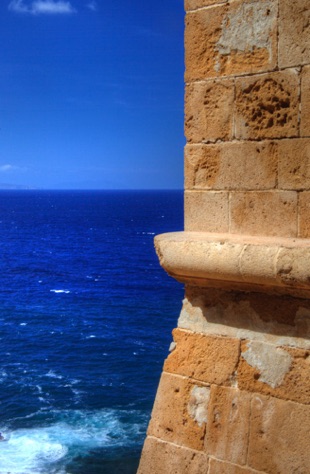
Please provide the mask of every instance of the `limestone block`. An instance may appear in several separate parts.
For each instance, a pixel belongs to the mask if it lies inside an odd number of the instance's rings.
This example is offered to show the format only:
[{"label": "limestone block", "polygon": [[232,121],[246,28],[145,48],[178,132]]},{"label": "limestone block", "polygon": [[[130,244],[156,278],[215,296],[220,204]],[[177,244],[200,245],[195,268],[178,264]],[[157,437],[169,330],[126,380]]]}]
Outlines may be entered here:
[{"label": "limestone block", "polygon": [[256,395],[252,401],[251,425],[249,443],[248,465],[255,469],[263,471],[269,474],[286,474],[290,473],[309,474],[310,458],[309,442],[310,436],[310,406],[303,405],[288,401],[278,400],[278,399],[261,395]]},{"label": "limestone block", "polygon": [[188,189],[239,190],[272,189],[276,187],[277,169],[277,144],[269,141],[260,142],[222,143],[211,145],[187,145],[185,148],[185,188]]},{"label": "limestone block", "polygon": [[213,80],[202,83],[191,84],[186,87],[185,104],[185,134],[189,143],[212,142],[219,140],[228,140],[232,139],[233,133],[233,113],[234,91],[233,81],[229,79],[223,79],[221,80]]},{"label": "limestone block", "polygon": [[217,4],[227,3],[229,1],[227,0],[185,0],[185,9],[186,11],[193,10],[204,7]]},{"label": "limestone block", "polygon": [[182,446],[197,450],[203,450],[209,395],[209,388],[202,384],[188,380],[182,377],[166,373],[163,373],[161,378],[156,397],[148,430],[148,435]]},{"label": "limestone block", "polygon": [[310,62],[310,17],[309,0],[280,0],[279,5],[279,65],[281,68],[302,65]]},{"label": "limestone block", "polygon": [[277,192],[271,191],[264,191],[260,192],[232,192],[230,204],[231,216],[230,231],[233,233],[285,237],[293,237],[297,236],[297,193],[294,191],[281,191]]},{"label": "limestone block", "polygon": [[174,232],[160,235],[155,238],[155,247],[161,264],[167,273],[183,283],[193,286],[218,288],[220,287],[232,290],[236,289],[247,291],[270,292],[274,294],[288,294],[297,297],[310,298],[310,239],[285,238],[247,235],[229,233],[199,232],[186,232]]},{"label": "limestone block", "polygon": [[265,286],[268,282],[272,285],[274,281],[275,273],[275,263],[279,249],[277,246],[263,247],[247,245],[242,252],[242,257],[240,260],[240,271],[244,280],[248,282],[259,283]]},{"label": "limestone block", "polygon": [[282,189],[303,190],[310,189],[310,139],[299,139],[282,140],[278,142],[279,169],[278,182],[279,188]]},{"label": "limestone block", "polygon": [[150,437],[148,437],[145,441],[139,467],[137,474],[179,474],[183,472],[187,474],[207,474],[208,470],[208,459],[206,455],[190,449],[178,446]]},{"label": "limestone block", "polygon": [[201,10],[187,14],[185,34],[185,51],[186,69],[185,78],[187,82],[219,76],[254,73],[273,70],[276,66],[277,22],[277,3],[272,0],[238,0],[228,4],[224,4]]},{"label": "limestone block", "polygon": [[226,388],[212,385],[208,413],[208,421],[205,442],[205,451],[210,455],[216,458],[242,465],[246,464],[249,430],[249,423],[251,408],[251,394],[239,390],[234,388]]},{"label": "limestone block", "polygon": [[290,400],[306,404],[310,404],[310,379],[309,375],[310,367],[310,352],[306,350],[296,349],[285,347],[279,347],[261,342],[255,341],[248,341],[242,343],[242,351],[240,361],[237,372],[238,387],[243,390],[271,395],[287,400]]},{"label": "limestone block", "polygon": [[209,469],[208,474],[256,474],[263,474],[262,473],[252,469],[248,467],[243,467],[233,464],[232,464],[215,459],[211,458],[210,461],[210,465]]},{"label": "limestone block", "polygon": [[185,81],[189,82],[210,77],[215,77],[219,75],[216,69],[217,65],[218,52],[216,50],[216,45],[220,38],[222,27],[227,9],[226,4],[205,10],[201,10],[187,14],[185,20],[185,64],[186,68],[185,75]]},{"label": "limestone block", "polygon": [[276,270],[277,280],[281,283],[290,285],[291,287],[296,286],[300,287],[309,285],[310,279],[310,259],[309,248],[305,247],[298,247],[290,250],[283,248],[280,249],[277,258],[276,266]]},{"label": "limestone block", "polygon": [[301,122],[300,126],[301,130],[301,136],[307,137],[306,136],[310,137],[310,112],[309,114],[310,106],[310,66],[304,67],[302,72],[301,91]]},{"label": "limestone block", "polygon": [[238,339],[211,336],[193,333],[178,329],[174,329],[173,335],[176,346],[165,361],[164,370],[168,372],[174,373],[195,379],[203,382],[230,385],[232,377],[237,365],[239,357],[240,343]]},{"label": "limestone block", "polygon": [[300,193],[299,198],[299,231],[298,233],[299,237],[304,238],[310,238],[310,192],[308,191]]},{"label": "limestone block", "polygon": [[246,293],[218,290],[211,288],[199,288],[187,287],[182,309],[177,327],[210,335],[220,335],[233,338],[248,339],[270,343],[278,346],[285,345],[310,350],[310,301],[296,298],[258,293]]},{"label": "limestone block", "polygon": [[189,231],[227,232],[229,227],[229,196],[228,192],[215,192],[207,191],[205,192],[186,192],[184,205],[185,209],[185,229]]},{"label": "limestone block", "polygon": [[236,99],[235,103],[236,109],[235,118],[236,138],[243,139],[258,139],[273,138],[296,137],[298,134],[299,108],[299,74],[297,70],[293,69],[267,74],[236,79]]}]

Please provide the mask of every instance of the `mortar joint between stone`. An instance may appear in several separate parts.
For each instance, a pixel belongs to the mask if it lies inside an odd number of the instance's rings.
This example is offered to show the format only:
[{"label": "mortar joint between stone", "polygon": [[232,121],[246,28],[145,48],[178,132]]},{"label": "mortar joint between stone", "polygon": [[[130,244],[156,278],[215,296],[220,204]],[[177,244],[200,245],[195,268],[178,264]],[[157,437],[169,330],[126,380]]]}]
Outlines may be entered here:
[{"label": "mortar joint between stone", "polygon": [[197,450],[194,448],[190,448],[186,446],[172,442],[173,441],[164,440],[153,435],[148,435],[147,437],[151,439],[153,439],[163,444],[168,444],[178,448],[181,448],[185,450],[193,452],[197,454],[200,454],[204,451]]},{"label": "mortar joint between stone", "polygon": [[199,7],[195,9],[189,9],[185,11],[186,14],[190,14],[205,10],[210,10],[214,8],[221,7],[227,5],[227,1],[225,0],[221,1],[219,1],[216,3],[211,5]]},{"label": "mortar joint between stone", "polygon": [[211,386],[211,384],[189,376],[184,376],[180,374],[168,372],[164,370],[163,369],[162,374],[164,374],[178,378],[182,380],[190,381],[190,382],[199,384],[201,386],[210,388]]},{"label": "mortar joint between stone", "polygon": [[[274,73],[278,73],[285,72],[290,70],[294,70],[299,73],[301,67],[293,66],[287,66],[285,67],[276,67],[272,69],[259,72],[260,71],[241,73],[243,72],[232,74],[228,74],[224,76],[216,76],[208,77],[204,79],[196,79],[189,81],[185,81],[185,86],[189,86],[195,84],[202,84],[210,82],[226,80],[231,79],[229,80],[236,79],[244,79],[256,76],[259,77],[269,75]],[[303,65],[304,66],[309,66],[310,63]]]}]

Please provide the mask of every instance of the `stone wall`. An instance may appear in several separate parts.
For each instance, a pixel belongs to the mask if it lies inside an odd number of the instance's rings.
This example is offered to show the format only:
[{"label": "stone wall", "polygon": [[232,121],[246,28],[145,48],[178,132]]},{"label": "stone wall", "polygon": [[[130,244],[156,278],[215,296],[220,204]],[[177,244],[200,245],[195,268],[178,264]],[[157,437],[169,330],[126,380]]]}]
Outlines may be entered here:
[{"label": "stone wall", "polygon": [[165,362],[140,463],[139,474],[310,474],[310,468],[310,106],[310,1],[305,0],[185,0],[186,16],[185,42],[186,74],[185,130],[187,141],[185,149],[185,232],[157,236],[155,243],[160,262],[169,274],[186,285],[185,299],[168,357]]}]

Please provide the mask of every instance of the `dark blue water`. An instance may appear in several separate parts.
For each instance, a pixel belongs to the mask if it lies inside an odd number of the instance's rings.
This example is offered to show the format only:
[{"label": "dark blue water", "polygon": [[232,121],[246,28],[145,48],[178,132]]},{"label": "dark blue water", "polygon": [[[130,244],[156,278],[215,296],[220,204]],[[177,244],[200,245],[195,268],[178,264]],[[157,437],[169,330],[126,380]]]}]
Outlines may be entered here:
[{"label": "dark blue water", "polygon": [[180,191],[94,192],[0,191],[0,328],[1,348],[0,377],[0,430],[7,441],[0,443],[0,474],[52,474],[56,473],[91,474],[135,473],[163,362],[169,347],[171,329],[175,326],[184,290],[160,268],[153,247],[154,234],[183,229],[183,199]]}]

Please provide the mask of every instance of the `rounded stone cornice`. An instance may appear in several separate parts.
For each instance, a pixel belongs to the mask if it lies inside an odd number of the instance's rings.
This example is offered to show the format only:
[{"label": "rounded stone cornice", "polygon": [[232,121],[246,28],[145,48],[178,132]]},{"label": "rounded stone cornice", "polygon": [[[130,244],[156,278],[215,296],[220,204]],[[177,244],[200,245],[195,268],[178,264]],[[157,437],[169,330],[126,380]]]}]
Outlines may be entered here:
[{"label": "rounded stone cornice", "polygon": [[284,238],[230,234],[220,234],[200,232],[173,232],[159,235],[155,237],[155,248],[162,266],[170,276],[183,283],[199,286],[219,287],[249,291],[273,292],[310,298],[310,239]]}]

